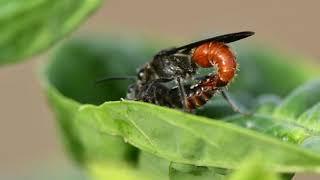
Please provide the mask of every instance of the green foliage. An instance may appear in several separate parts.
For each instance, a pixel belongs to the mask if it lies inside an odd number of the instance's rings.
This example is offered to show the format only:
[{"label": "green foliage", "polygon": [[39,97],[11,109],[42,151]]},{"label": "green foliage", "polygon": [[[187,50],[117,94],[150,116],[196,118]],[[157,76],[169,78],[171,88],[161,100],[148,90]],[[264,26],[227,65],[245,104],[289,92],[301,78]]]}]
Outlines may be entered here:
[{"label": "green foliage", "polygon": [[20,61],[34,54],[46,49],[53,44],[64,37],[68,33],[75,29],[83,21],[101,4],[101,0],[41,0],[0,0],[0,22],[1,26],[0,33],[0,65]]},{"label": "green foliage", "polygon": [[[253,179],[263,179],[268,180],[291,179],[294,172],[320,172],[320,124],[320,81],[317,67],[301,63],[305,59],[294,56],[287,56],[265,47],[245,48],[237,49],[241,70],[230,89],[233,98],[243,107],[254,113],[250,116],[235,114],[221,98],[216,97],[194,115],[184,113],[180,111],[141,102],[119,101],[120,97],[125,97],[126,90],[130,82],[110,82],[105,85],[94,85],[95,80],[107,76],[135,75],[136,68],[152,58],[159,46],[151,43],[134,40],[130,41],[119,38],[110,38],[105,41],[91,38],[86,40],[74,40],[62,47],[55,55],[43,73],[43,83],[50,103],[55,113],[63,140],[71,156],[95,179],[170,179],[174,180],[185,179],[228,179],[232,180]],[[0,31],[0,65],[17,62],[48,48],[71,32],[93,12],[101,4],[101,0],[62,1],[36,0],[31,1],[4,0],[0,2],[0,23],[2,27]]]},{"label": "green foliage", "polygon": [[[318,91],[320,84],[319,80],[308,81],[318,76],[317,68],[299,63],[302,59],[295,59],[264,48],[248,48],[238,50],[241,71],[234,83],[229,89],[232,95],[237,101],[256,113],[251,116],[234,115],[228,106],[217,97],[202,109],[197,112],[198,116],[184,113],[180,111],[141,102],[123,101],[115,101],[125,96],[126,89],[130,82],[110,82],[104,85],[94,85],[95,80],[105,76],[134,75],[137,67],[150,59],[158,47],[151,43],[138,41],[125,41],[120,38],[110,38],[105,41],[99,39],[75,40],[65,45],[56,55],[46,68],[43,81],[51,104],[55,112],[61,128],[64,140],[69,150],[82,166],[87,168],[98,180],[103,169],[114,169],[111,164],[124,164],[129,173],[133,172],[146,179],[150,177],[162,179],[179,179],[189,177],[203,179],[217,177],[223,179],[231,169],[238,169],[245,158],[257,153],[269,166],[265,169],[263,165],[255,174],[249,174],[249,170],[253,165],[244,166],[244,170],[231,176],[235,179],[242,179],[246,177],[258,177],[262,174],[269,174],[271,179],[276,179],[274,172],[291,172],[320,171],[320,156],[317,152],[319,145],[317,120],[319,120],[319,108],[320,96]],[[296,88],[304,82],[308,82],[300,87]]]},{"label": "green foliage", "polygon": [[274,136],[284,141],[288,141],[296,144],[300,144],[307,138],[313,137],[317,137],[319,133],[319,126],[317,122],[319,120],[318,116],[319,112],[319,104],[320,94],[318,90],[320,87],[320,80],[313,80],[298,88],[289,94],[283,101],[279,102],[271,107],[269,103],[265,105],[269,108],[268,112],[264,112],[259,109],[266,109],[264,103],[257,107],[259,113],[251,117],[239,116],[228,117],[229,122],[231,122],[247,128],[273,136]]},{"label": "green foliage", "polygon": [[[99,107],[90,105],[81,107],[79,113],[81,119],[86,119],[82,123],[90,127],[95,127],[97,131],[122,136],[127,141],[140,149],[159,156],[168,160],[181,163],[194,164],[200,166],[210,166],[234,169],[240,163],[242,158],[256,152],[262,153],[263,156],[269,156],[267,160],[274,164],[274,169],[278,171],[287,172],[312,170],[319,171],[320,156],[298,148],[290,144],[282,143],[263,135],[229,124],[219,121],[212,120],[198,116],[193,116],[177,111],[144,103],[123,101],[119,102],[106,103]],[[234,147],[237,147],[236,152]]]},{"label": "green foliage", "polygon": [[185,164],[171,163],[169,176],[170,176],[170,180],[212,180],[210,179],[219,180],[223,180],[227,178],[226,176],[228,172],[227,170],[216,168],[202,166],[198,166],[190,165]]},{"label": "green foliage", "polygon": [[271,170],[260,156],[254,156],[244,161],[240,166],[239,170],[238,170],[231,175],[230,180],[280,180],[280,177]]}]

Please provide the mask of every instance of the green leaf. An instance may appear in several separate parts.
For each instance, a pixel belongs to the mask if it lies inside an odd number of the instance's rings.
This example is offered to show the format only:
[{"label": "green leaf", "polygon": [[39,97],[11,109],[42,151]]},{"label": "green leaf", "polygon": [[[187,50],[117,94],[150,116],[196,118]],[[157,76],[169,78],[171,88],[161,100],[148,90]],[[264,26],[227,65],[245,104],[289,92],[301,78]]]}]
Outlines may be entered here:
[{"label": "green leaf", "polygon": [[256,156],[254,156],[243,162],[240,166],[239,170],[238,170],[231,175],[229,179],[232,180],[280,180],[281,178],[274,172],[268,166],[261,157],[259,158]]},{"label": "green leaf", "polygon": [[191,180],[204,180],[208,179],[213,180],[211,179],[218,180],[255,180],[291,180],[294,174],[280,174],[273,171],[264,160],[261,156],[254,155],[253,156],[243,160],[239,167],[239,169],[234,171],[218,168],[213,168],[182,164],[172,163],[170,167],[170,180],[190,179]]},{"label": "green leaf", "polygon": [[170,166],[170,172],[169,177],[170,175],[170,180],[213,180],[211,179],[218,180],[222,180],[227,179],[226,176],[229,172],[226,170],[218,168],[211,168],[207,167],[190,165],[184,164],[172,163]]},{"label": "green leaf", "polygon": [[155,47],[151,44],[146,42],[140,42],[134,39],[126,41],[120,38],[115,37],[109,39],[106,41],[95,38],[89,38],[86,40],[73,40],[58,50],[49,65],[45,76],[54,87],[58,89],[60,93],[67,97],[75,100],[83,104],[100,104],[106,101],[118,100],[126,94],[127,88],[131,81],[111,81],[104,84],[95,84],[96,80],[107,77],[134,75],[136,74],[136,69],[140,66],[152,56],[152,49],[148,47]]},{"label": "green leaf", "polygon": [[[120,72],[126,73],[128,70],[135,74],[135,69],[130,69],[130,67],[123,66],[121,60],[130,60],[138,66],[145,58],[147,51],[143,49],[134,41],[125,43],[115,39],[109,43],[99,44],[98,40],[88,46],[92,48],[86,48],[88,41],[74,41],[67,45],[60,51],[59,51],[43,74],[43,86],[46,90],[49,102],[55,114],[62,136],[62,140],[66,147],[69,153],[79,164],[87,169],[93,177],[101,176],[106,177],[111,175],[107,172],[101,170],[107,167],[113,168],[115,163],[124,166],[123,172],[131,173],[137,171],[136,166],[138,162],[139,153],[137,149],[124,142],[121,137],[117,137],[101,132],[97,131],[93,128],[84,126],[78,121],[78,110],[82,103],[98,104],[104,101],[120,98],[126,91],[125,89],[129,82],[114,82],[112,90],[107,86],[99,86],[94,83],[96,79],[110,75],[124,75]],[[118,74],[112,74],[110,70],[117,70]],[[141,43],[141,46],[150,47],[151,45]],[[113,172],[113,175],[117,175],[121,176],[121,173]],[[136,43],[134,47],[130,47],[132,43]],[[114,46],[116,41],[119,45]],[[119,49],[122,45],[125,47]],[[51,86],[55,83],[55,87]]]},{"label": "green leaf", "polygon": [[170,162],[167,160],[154,155],[143,151],[141,151],[139,157],[138,168],[143,171],[148,172],[158,178],[163,180],[168,179],[169,179],[169,170]]},{"label": "green leaf", "polygon": [[142,171],[138,169],[123,163],[115,162],[108,162],[110,163],[100,164],[102,163],[94,164],[94,163],[89,166],[88,170],[89,176],[90,174],[91,179],[98,180],[108,180],[106,179],[118,180],[163,180],[162,178],[150,173],[151,172]]},{"label": "green leaf", "polygon": [[[260,132],[273,136],[283,140],[298,144],[303,143],[307,138],[310,146],[310,139],[316,139],[319,135],[320,131],[319,120],[319,112],[320,108],[319,104],[320,100],[320,94],[318,90],[320,87],[320,80],[313,80],[298,88],[281,101],[277,100],[271,100],[275,103],[266,103],[259,106],[256,115],[250,117],[238,115],[232,117],[228,117],[226,121]],[[265,108],[270,108],[264,113]]]},{"label": "green leaf", "polygon": [[[290,121],[291,120],[297,119],[297,121],[296,122],[302,125],[311,126],[309,127],[315,126],[314,129],[319,129],[319,124],[316,120],[320,116],[315,114],[320,108],[319,104],[320,94],[319,87],[320,89],[320,81],[314,81],[305,86],[302,86],[289,95],[279,106],[275,109],[274,116],[285,119]],[[308,112],[305,112],[307,110],[312,107]],[[313,115],[313,113],[315,117],[309,117]],[[297,116],[301,115],[302,117],[300,118]],[[302,114],[304,111],[305,113],[306,114]]]},{"label": "green leaf", "polygon": [[[81,164],[88,164],[92,162],[97,163],[97,162],[114,161],[125,161],[132,164],[136,163],[138,153],[136,149],[129,145],[123,142],[121,138],[102,133],[90,127],[85,127],[78,123],[77,119],[78,113],[78,109],[80,108],[80,104],[74,101],[64,97],[59,94],[56,90],[49,88],[47,92],[48,92],[49,101],[51,104],[55,113],[62,136],[62,139],[67,148],[67,149],[76,161]],[[100,141],[101,138],[104,141]]]},{"label": "green leaf", "polygon": [[49,0],[34,0],[30,1],[12,0],[2,0],[0,3],[0,22],[1,26],[0,35],[0,65],[20,61],[25,58],[45,50],[72,31],[92,13],[95,11],[102,1],[100,0],[57,0],[53,1]]},{"label": "green leaf", "polygon": [[[81,123],[88,127],[95,127],[97,131],[122,136],[126,141],[143,150],[152,153],[168,160],[181,163],[192,164],[199,166],[209,166],[220,167],[230,169],[236,168],[241,159],[257,151],[261,153],[265,156],[272,154],[268,159],[274,166],[275,169],[280,172],[305,171],[320,171],[320,156],[307,151],[290,144],[283,143],[272,138],[226,123],[184,113],[166,108],[139,102],[124,101],[122,102],[112,102],[106,103],[100,106],[86,105],[81,107],[79,113],[81,117]],[[144,114],[148,114],[147,118]],[[237,147],[235,151],[233,147]]]},{"label": "green leaf", "polygon": [[[316,133],[309,131],[311,127],[291,119],[280,119],[285,113],[272,113],[290,99],[284,96],[302,83],[317,76],[316,67],[310,68],[305,64],[300,64],[293,59],[289,62],[277,62],[289,57],[276,54],[272,56],[264,54],[274,51],[251,48],[247,48],[240,51],[239,63],[241,64],[241,70],[234,84],[230,88],[231,95],[248,107],[256,107],[258,113],[253,116],[235,116],[226,119],[221,117],[233,114],[222,112],[230,108],[216,97],[204,107],[204,113],[198,112],[203,116],[216,118],[207,118],[188,114],[175,110],[145,103],[128,101],[113,101],[125,96],[126,90],[130,82],[110,82],[101,86],[93,86],[96,79],[107,76],[135,75],[135,69],[152,58],[159,46],[149,42],[145,42],[134,39],[130,41],[119,38],[110,38],[106,40],[92,38],[88,40],[75,40],[62,47],[47,67],[44,76],[44,84],[51,103],[59,119],[59,124],[70,124],[63,130],[65,142],[75,142],[69,144],[69,149],[74,149],[73,153],[82,158],[81,164],[89,168],[100,158],[101,167],[107,168],[104,162],[115,156],[115,161],[130,163],[135,167],[147,171],[146,163],[142,163],[143,156],[138,157],[135,149],[130,144],[145,152],[164,160],[164,166],[159,162],[155,167],[165,167],[167,162],[171,162],[211,168],[216,167],[231,169],[237,169],[244,158],[255,152],[266,158],[272,169],[278,172],[320,171],[320,155],[314,149],[309,151],[308,147],[320,147],[314,144],[319,141],[311,140],[303,147],[296,144],[305,142],[309,137],[315,137]],[[313,103],[320,99],[310,102],[307,106],[300,108],[292,108],[292,112],[299,109],[300,113],[309,112],[313,115],[306,115],[313,122],[317,115],[312,111]],[[265,93],[277,93],[276,98],[257,98]],[[108,145],[113,136],[116,140],[116,146]],[[217,119],[215,112],[223,114]],[[75,105],[69,108],[68,101]],[[113,151],[120,152],[116,156]],[[258,70],[252,72],[255,66]]]}]

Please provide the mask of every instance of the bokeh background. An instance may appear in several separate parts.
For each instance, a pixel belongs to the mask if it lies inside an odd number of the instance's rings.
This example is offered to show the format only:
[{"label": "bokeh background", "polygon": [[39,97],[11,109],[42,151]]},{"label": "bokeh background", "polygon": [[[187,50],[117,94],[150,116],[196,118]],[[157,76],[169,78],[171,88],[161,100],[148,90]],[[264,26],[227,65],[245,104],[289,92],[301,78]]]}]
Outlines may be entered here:
[{"label": "bokeh background", "polygon": [[[216,0],[182,1],[163,0],[159,1],[141,0],[130,1],[126,0],[108,0],[92,17],[75,32],[67,38],[95,33],[105,34],[112,33],[125,36],[143,36],[185,42],[204,36],[212,34],[219,34],[247,30],[255,31],[256,35],[250,39],[273,46],[283,51],[312,58],[316,60],[320,58],[319,44],[320,38],[319,34],[320,30],[319,13],[320,1],[308,1],[276,0],[260,1],[254,0],[230,1]],[[5,66],[0,69],[0,176],[9,179],[23,179],[39,177],[43,174],[51,174],[53,179],[59,179],[58,174],[66,173],[73,177],[79,175],[78,171],[74,168],[64,153],[55,125],[55,121],[46,103],[46,98],[41,90],[37,72],[41,63],[47,57],[47,53],[43,54],[21,64]],[[317,179],[311,175],[299,175],[298,179]]]}]

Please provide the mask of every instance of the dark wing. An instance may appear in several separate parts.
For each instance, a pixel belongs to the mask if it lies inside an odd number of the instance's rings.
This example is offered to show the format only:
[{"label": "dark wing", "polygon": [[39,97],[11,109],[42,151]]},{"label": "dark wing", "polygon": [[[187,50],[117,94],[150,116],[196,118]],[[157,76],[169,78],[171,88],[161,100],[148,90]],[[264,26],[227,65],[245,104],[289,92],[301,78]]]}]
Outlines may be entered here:
[{"label": "dark wing", "polygon": [[232,33],[218,36],[202,40],[185,45],[180,47],[174,48],[171,49],[164,52],[164,54],[168,55],[173,54],[181,50],[185,51],[184,52],[188,51],[205,43],[210,42],[216,42],[229,43],[240,40],[253,35],[254,33],[255,32],[248,31],[244,31],[242,32]]}]

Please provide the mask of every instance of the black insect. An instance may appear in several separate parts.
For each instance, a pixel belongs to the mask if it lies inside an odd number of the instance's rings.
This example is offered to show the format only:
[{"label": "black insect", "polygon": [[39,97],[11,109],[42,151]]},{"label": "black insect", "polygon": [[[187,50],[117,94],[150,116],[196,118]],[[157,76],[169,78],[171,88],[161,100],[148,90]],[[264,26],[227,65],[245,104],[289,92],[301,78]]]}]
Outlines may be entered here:
[{"label": "black insect", "polygon": [[[127,99],[147,102],[163,106],[178,108],[190,111],[205,104],[212,96],[221,91],[223,97],[227,100],[234,110],[239,112],[239,110],[228,97],[225,90],[223,88],[228,85],[236,73],[237,69],[237,63],[235,55],[226,44],[232,42],[248,37],[255,33],[246,31],[235,33],[227,34],[199,41],[179,47],[162,50],[155,55],[152,60],[139,69],[135,83],[129,86],[127,95]],[[218,73],[214,73],[195,79],[195,75],[199,67],[208,68],[216,67]]]},{"label": "black insect", "polygon": [[[243,32],[233,33],[215,37],[199,41],[180,47],[163,50],[156,54],[151,61],[146,64],[139,70],[136,83],[129,86],[127,97],[128,99],[148,102],[164,106],[180,108],[190,111],[205,104],[211,97],[219,91],[221,91],[224,98],[230,103],[234,110],[239,111],[239,110],[228,97],[223,87],[227,86],[237,72],[237,64],[235,55],[226,44],[232,42],[248,37],[254,34],[253,32]],[[193,78],[196,72],[199,67],[209,68],[212,67],[217,67],[217,73],[208,75],[201,78],[195,84],[183,83],[187,80]],[[170,86],[166,84],[173,81],[176,86]]]}]

